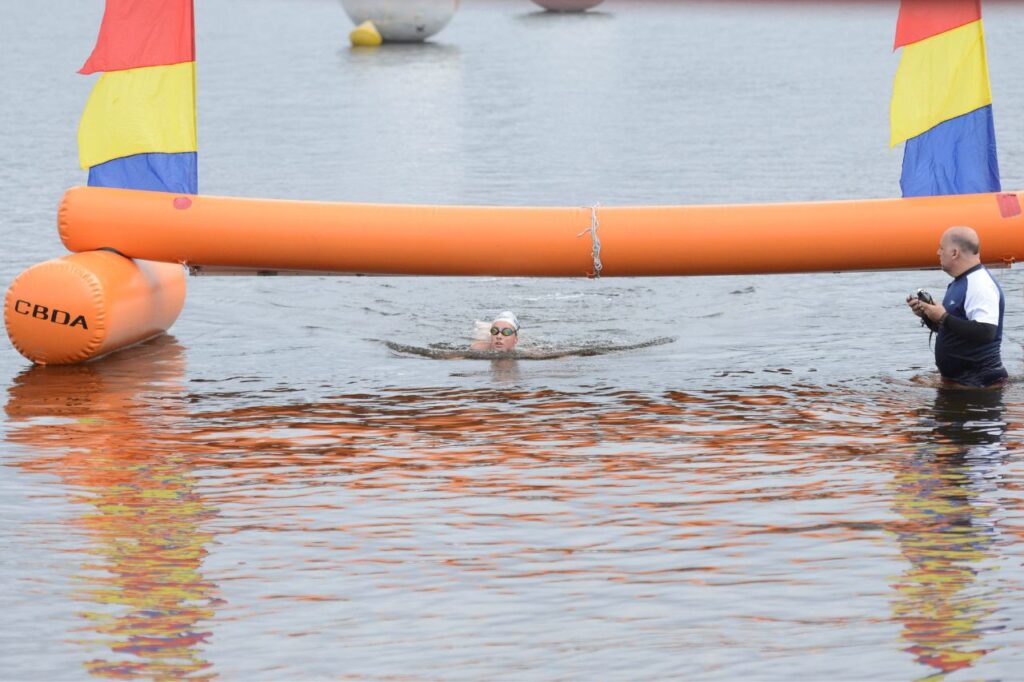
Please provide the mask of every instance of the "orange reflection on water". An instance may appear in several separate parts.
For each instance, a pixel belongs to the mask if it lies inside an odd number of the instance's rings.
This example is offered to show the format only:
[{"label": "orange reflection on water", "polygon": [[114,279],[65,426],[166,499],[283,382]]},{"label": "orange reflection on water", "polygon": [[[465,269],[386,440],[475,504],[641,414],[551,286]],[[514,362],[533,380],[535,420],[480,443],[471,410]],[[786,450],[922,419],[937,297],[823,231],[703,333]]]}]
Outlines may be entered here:
[{"label": "orange reflection on water", "polygon": [[[629,526],[630,537],[648,536],[680,544],[647,567],[622,569],[611,563],[598,569],[600,579],[633,583],[682,582],[708,587],[766,582],[738,564],[761,546],[784,545],[783,534],[799,534],[820,544],[863,540],[866,535],[895,537],[909,566],[895,587],[893,614],[916,661],[943,674],[970,666],[982,655],[980,623],[995,607],[972,593],[978,564],[990,554],[985,508],[974,503],[970,459],[979,456],[973,445],[998,446],[1000,438],[972,444],[963,424],[964,406],[937,405],[923,417],[938,425],[913,444],[907,433],[920,423],[877,404],[879,396],[843,395],[834,387],[762,385],[739,390],[645,393],[607,388],[572,393],[545,389],[392,388],[291,404],[267,404],[242,393],[187,394],[183,387],[184,363],[180,346],[166,338],[84,367],[30,369],[17,378],[9,395],[10,439],[39,451],[23,467],[56,474],[90,510],[76,521],[93,538],[92,559],[81,567],[86,628],[110,652],[86,664],[93,675],[111,677],[212,677],[202,652],[212,633],[202,624],[213,619],[219,590],[201,575],[211,533],[205,531],[221,499],[258,505],[261,499],[291,488],[314,517],[321,500],[309,491],[324,480],[378,498],[381,489],[465,500],[478,496],[561,501],[590,496],[600,515],[573,518]],[[892,474],[891,503],[901,520],[848,519],[841,499],[835,515],[810,504],[802,517],[755,518],[752,504],[814,502],[860,491],[838,490],[827,473],[854,460]],[[484,505],[440,519],[446,524],[547,524],[564,511],[511,504],[494,511]],[[542,562],[527,556],[517,577],[565,579],[587,570],[587,563]],[[332,522],[331,530],[378,537],[406,531],[406,518],[380,523]],[[468,570],[497,573],[505,550],[496,547],[490,555],[445,559]],[[225,485],[200,495],[193,478],[199,467],[227,472]],[[302,523],[283,515],[260,527],[264,531],[291,530]],[[347,555],[349,562],[398,563],[401,555]],[[799,581],[804,569],[797,557],[792,572],[773,577],[776,582]],[[313,592],[288,597],[298,601],[331,600]],[[742,519],[722,510],[746,504]],[[688,497],[680,500],[675,486],[684,481]],[[507,549],[521,560],[529,549]],[[566,556],[583,547],[566,542]]]},{"label": "orange reflection on water", "polygon": [[[244,469],[268,485],[283,485],[291,480],[333,470],[366,477],[350,485],[400,487],[404,482],[399,473],[448,463],[466,465],[476,463],[507,472],[567,462],[579,476],[581,462],[593,473],[636,480],[661,476],[659,469],[692,458],[718,460],[758,453],[759,457],[792,461],[795,457],[828,460],[839,452],[854,458],[865,450],[856,443],[867,440],[859,424],[822,421],[817,414],[785,406],[787,398],[801,404],[828,397],[822,389],[766,387],[757,400],[747,401],[733,393],[697,395],[674,391],[655,396],[622,390],[569,395],[548,389],[528,390],[386,389],[374,394],[343,394],[322,402],[285,405],[260,405],[202,413],[190,435],[189,449],[203,456],[202,465]],[[547,480],[543,492],[567,498],[579,495],[578,481]],[[828,481],[814,480],[787,491],[794,500],[817,496]],[[503,489],[529,488],[512,476],[503,482]],[[482,485],[483,480],[451,480],[449,486]],[[814,445],[831,441],[847,443],[824,449]],[[370,475],[386,471],[391,475],[369,479]]]},{"label": "orange reflection on water", "polygon": [[[214,616],[216,587],[203,578],[201,568],[211,536],[201,528],[215,512],[194,489],[192,454],[176,447],[165,431],[184,418],[180,406],[184,366],[182,349],[171,337],[164,337],[96,363],[69,367],[32,367],[16,378],[5,409],[14,426],[8,439],[40,451],[37,457],[22,464],[25,469],[55,474],[71,491],[72,499],[89,507],[75,522],[92,540],[91,559],[80,566],[78,596],[89,605],[80,613],[90,634],[80,642],[91,649],[98,644],[110,652],[84,662],[93,676],[123,679],[210,679],[209,665],[199,650],[210,634],[201,624]],[[155,393],[152,399],[144,395],[147,390]]]}]

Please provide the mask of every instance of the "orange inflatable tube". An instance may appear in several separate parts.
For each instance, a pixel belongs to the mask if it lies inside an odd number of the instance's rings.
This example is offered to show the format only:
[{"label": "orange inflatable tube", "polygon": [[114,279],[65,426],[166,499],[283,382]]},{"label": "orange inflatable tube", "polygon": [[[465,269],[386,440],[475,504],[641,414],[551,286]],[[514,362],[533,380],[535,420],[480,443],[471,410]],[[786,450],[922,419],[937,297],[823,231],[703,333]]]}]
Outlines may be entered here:
[{"label": "orange inflatable tube", "polygon": [[1024,225],[1018,192],[894,199],[775,204],[654,207],[545,208],[373,205],[197,196],[80,186],[66,192],[59,209],[59,231],[64,244],[74,252],[109,247],[134,258],[230,268],[376,274],[538,276],[661,276],[929,268],[937,267],[935,251],[942,231],[952,225],[969,225],[980,233],[986,263],[1011,262],[1024,258]]},{"label": "orange inflatable tube", "polygon": [[87,251],[40,263],[28,269],[16,278],[7,291],[4,303],[4,318],[10,341],[21,354],[38,364],[69,364],[87,361],[163,333],[173,324],[183,307],[185,295],[185,273],[180,265],[171,263],[135,261],[110,251]]}]

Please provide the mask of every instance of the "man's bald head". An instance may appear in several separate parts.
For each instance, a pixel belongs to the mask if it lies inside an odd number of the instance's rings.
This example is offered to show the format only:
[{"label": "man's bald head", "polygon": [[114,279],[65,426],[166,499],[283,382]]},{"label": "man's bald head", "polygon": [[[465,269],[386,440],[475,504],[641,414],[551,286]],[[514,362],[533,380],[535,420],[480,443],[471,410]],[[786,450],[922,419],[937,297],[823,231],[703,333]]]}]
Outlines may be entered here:
[{"label": "man's bald head", "polygon": [[975,230],[966,226],[954,226],[947,229],[943,235],[942,239],[949,244],[958,248],[967,255],[972,255],[977,256],[980,252],[980,243],[979,238]]},{"label": "man's bald head", "polygon": [[955,278],[980,263],[980,244],[978,236],[975,230],[966,226],[954,226],[947,229],[943,234],[940,240],[938,254],[941,268]]}]

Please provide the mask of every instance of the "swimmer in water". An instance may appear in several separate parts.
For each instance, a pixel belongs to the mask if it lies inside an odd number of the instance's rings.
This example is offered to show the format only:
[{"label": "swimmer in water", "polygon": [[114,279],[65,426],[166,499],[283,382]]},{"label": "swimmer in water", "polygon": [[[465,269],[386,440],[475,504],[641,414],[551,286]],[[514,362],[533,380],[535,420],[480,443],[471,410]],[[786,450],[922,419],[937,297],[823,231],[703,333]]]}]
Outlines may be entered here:
[{"label": "swimmer in water", "polygon": [[490,334],[489,339],[474,341],[470,347],[471,350],[503,352],[512,352],[519,341],[518,332],[521,326],[515,314],[507,310],[500,313],[493,321],[489,330]]},{"label": "swimmer in water", "polygon": [[476,320],[473,334],[476,340],[467,349],[463,342],[455,343],[436,343],[426,347],[410,346],[384,340],[384,345],[398,353],[444,360],[479,359],[510,361],[523,359],[530,360],[547,360],[572,356],[590,356],[648,348],[673,342],[675,337],[660,337],[632,344],[598,343],[591,342],[585,345],[564,345],[560,347],[541,345],[532,336],[525,349],[518,348],[521,323],[512,311],[503,311],[490,323]]}]

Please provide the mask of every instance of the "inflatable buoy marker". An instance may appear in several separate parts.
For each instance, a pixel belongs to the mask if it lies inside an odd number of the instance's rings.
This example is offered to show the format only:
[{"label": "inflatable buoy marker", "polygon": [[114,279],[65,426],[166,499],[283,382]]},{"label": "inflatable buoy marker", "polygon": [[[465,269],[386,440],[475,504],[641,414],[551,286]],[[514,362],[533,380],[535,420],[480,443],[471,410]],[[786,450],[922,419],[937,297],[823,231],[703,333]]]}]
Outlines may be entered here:
[{"label": "inflatable buoy marker", "polygon": [[380,46],[383,42],[383,38],[372,21],[367,20],[357,26],[350,34],[350,40],[353,46],[362,47],[375,47]]},{"label": "inflatable buoy marker", "polygon": [[459,8],[461,0],[341,0],[342,7],[355,26],[371,20],[385,43],[400,42],[421,42],[439,32],[447,25]]},{"label": "inflatable buoy marker", "polygon": [[533,0],[534,3],[551,12],[583,12],[601,4],[604,0]]}]

